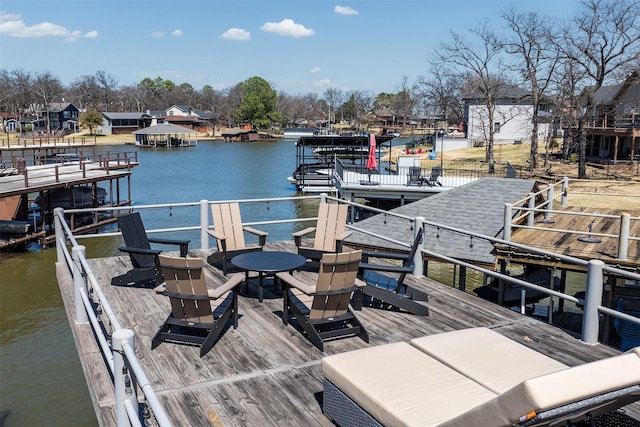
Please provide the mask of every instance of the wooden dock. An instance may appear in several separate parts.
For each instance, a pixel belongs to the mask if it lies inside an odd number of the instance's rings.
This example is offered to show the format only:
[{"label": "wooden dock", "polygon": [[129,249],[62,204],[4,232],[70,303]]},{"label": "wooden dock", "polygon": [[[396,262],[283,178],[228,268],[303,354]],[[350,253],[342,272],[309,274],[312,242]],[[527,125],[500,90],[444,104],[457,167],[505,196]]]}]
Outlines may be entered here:
[{"label": "wooden dock", "polygon": [[[252,287],[249,294],[239,298],[239,325],[237,329],[228,328],[209,353],[200,359],[197,347],[165,343],[151,351],[151,339],[170,311],[169,299],[149,289],[110,286],[111,277],[126,272],[130,267],[128,256],[88,260],[92,271],[123,327],[134,330],[136,338],[136,352],[145,371],[174,425],[223,426],[269,425],[288,426],[334,426],[322,413],[322,383],[321,360],[324,356],[376,345],[408,340],[425,335],[466,328],[485,326],[570,366],[618,354],[618,350],[602,345],[585,345],[574,336],[559,329],[426,278],[407,277],[407,282],[426,291],[429,295],[430,317],[420,317],[401,312],[365,306],[358,316],[369,332],[371,342],[367,344],[358,338],[345,338],[325,343],[325,353],[320,352],[300,332],[295,320],[285,327],[282,322],[282,299],[276,290],[266,289],[264,303],[258,303],[256,288]],[[66,265],[57,263],[57,277],[99,423],[103,426],[115,426],[115,398],[109,372],[100,353],[89,325],[74,323],[73,282]],[[295,250],[293,241],[268,243],[266,250]],[[627,413],[640,420],[640,403],[627,406]],[[225,278],[219,271],[207,265],[208,274],[219,283]],[[191,250],[189,255],[205,258],[211,251]],[[301,278],[307,273],[295,273]],[[400,359],[388,363],[403,363]]]},{"label": "wooden dock", "polygon": [[[109,195],[110,201],[107,206],[125,206],[131,204],[131,186],[130,179],[133,167],[138,165],[137,156],[130,156],[126,152],[122,155],[118,154],[114,157],[104,156],[97,161],[84,160],[64,161],[60,163],[26,166],[24,162],[16,164],[12,163],[14,167],[0,169],[0,205],[5,206],[0,213],[0,219],[26,221],[30,210],[29,206],[36,194],[42,196],[43,192],[56,189],[70,189],[77,186],[90,185],[95,187],[102,182],[108,182],[108,188],[105,189]],[[52,241],[45,221],[46,207],[41,205],[39,213],[42,215],[30,233],[9,239],[0,239],[0,249],[12,247],[38,240],[44,247]],[[100,219],[97,215],[93,215],[90,223],[71,221],[74,232],[79,234],[93,230],[113,222],[113,218]],[[99,207],[95,200],[94,206]]]}]

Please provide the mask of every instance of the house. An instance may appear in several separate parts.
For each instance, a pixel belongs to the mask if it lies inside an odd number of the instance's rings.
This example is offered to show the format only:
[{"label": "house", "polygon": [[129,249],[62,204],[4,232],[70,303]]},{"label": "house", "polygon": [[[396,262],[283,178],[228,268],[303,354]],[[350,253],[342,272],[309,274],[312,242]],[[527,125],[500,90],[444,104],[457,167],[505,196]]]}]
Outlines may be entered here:
[{"label": "house", "polygon": [[[465,111],[464,115],[466,124],[467,139],[474,145],[481,145],[489,139],[489,131],[493,126],[494,134],[494,144],[514,143],[525,140],[531,140],[533,111],[533,106],[530,92],[526,90],[510,85],[501,85],[497,91],[495,107],[493,118],[493,123],[489,123],[489,116],[485,98],[481,96],[469,97],[463,99],[465,103]],[[541,119],[538,125],[538,140],[544,140],[551,129],[551,124]],[[540,105],[539,117],[544,117],[549,108],[547,104]],[[463,130],[466,125],[462,123]]]},{"label": "house", "polygon": [[104,134],[131,134],[133,131],[141,129],[150,125],[152,117],[146,113],[126,112],[103,112],[102,115],[104,119],[103,124],[97,128],[97,131]]},{"label": "house", "polygon": [[259,135],[257,131],[248,127],[242,128],[231,128],[221,132],[224,142],[236,142],[251,141],[255,141],[259,140]]},{"label": "house", "polygon": [[72,103],[51,103],[47,105],[34,105],[32,108],[35,114],[31,116],[22,117],[19,122],[19,129],[25,129],[29,128],[33,131],[56,133],[57,132],[76,131],[78,127],[79,110]]},{"label": "house", "polygon": [[[627,77],[623,83],[617,85],[605,86],[600,87],[594,94],[595,105],[591,114],[585,125],[587,136],[587,143],[586,156],[589,161],[619,161],[640,160],[640,77],[637,71],[633,71]],[[571,135],[576,136],[578,131],[576,127],[570,130]]]},{"label": "house", "polygon": [[214,116],[211,112],[207,112],[187,105],[173,105],[165,110],[165,114],[161,120],[203,133],[213,133],[214,120]]},{"label": "house", "polygon": [[6,133],[15,132],[18,126],[18,115],[10,112],[2,111],[0,114],[1,119],[0,122],[0,130]]}]

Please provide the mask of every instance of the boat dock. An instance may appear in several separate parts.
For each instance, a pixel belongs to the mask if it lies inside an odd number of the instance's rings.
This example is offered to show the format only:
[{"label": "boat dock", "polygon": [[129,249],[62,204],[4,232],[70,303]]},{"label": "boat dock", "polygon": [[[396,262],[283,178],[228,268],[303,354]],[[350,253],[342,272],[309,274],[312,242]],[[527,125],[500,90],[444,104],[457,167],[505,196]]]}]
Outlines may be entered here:
[{"label": "boat dock", "polygon": [[[136,338],[135,352],[172,425],[228,426],[263,425],[294,426],[334,426],[322,413],[322,383],[321,360],[325,356],[367,347],[408,340],[421,336],[466,328],[484,326],[554,359],[571,366],[619,354],[617,350],[601,344],[587,345],[575,336],[560,329],[425,277],[408,276],[405,282],[428,293],[429,317],[422,317],[398,311],[366,306],[356,314],[369,332],[370,342],[366,343],[359,338],[346,338],[326,342],[324,354],[312,345],[292,320],[286,327],[282,321],[282,298],[278,290],[266,287],[264,302],[259,304],[256,287],[250,287],[249,294],[239,296],[239,324],[237,329],[228,328],[210,352],[200,359],[197,347],[164,343],[151,351],[151,339],[170,311],[169,299],[149,289],[110,286],[111,278],[130,269],[129,257],[118,256],[87,260],[93,274],[121,327],[133,330]],[[74,284],[67,265],[57,262],[56,268],[59,285],[99,424],[105,426],[116,426],[115,396],[110,371],[96,342],[90,323],[75,323]],[[295,251],[294,241],[268,242],[264,250]],[[218,286],[225,280],[220,271],[205,263],[207,274]],[[640,420],[640,403],[625,406],[626,413]],[[211,250],[189,250],[189,255],[206,259]],[[102,318],[108,333],[110,327],[105,313]],[[295,276],[303,280],[306,272],[297,272]],[[97,300],[95,292],[89,298]],[[388,363],[403,363],[391,359]]]},{"label": "boat dock", "polygon": [[[123,206],[131,203],[131,195],[130,180],[132,168],[138,165],[137,152],[103,154],[92,160],[71,150],[70,146],[58,145],[46,146],[40,145],[36,147],[2,147],[3,151],[11,152],[11,161],[3,162],[0,171],[0,219],[8,223],[28,223],[31,227],[30,232],[0,238],[0,248],[6,248],[38,240],[45,246],[52,240],[47,220],[51,213],[47,206],[42,206],[36,211],[30,206],[38,195],[43,201],[52,191],[58,191],[67,198],[65,208],[75,208],[99,207],[98,196],[98,183],[108,182],[108,187],[101,190],[109,195],[109,201],[105,206]],[[102,219],[93,214],[93,220],[88,223],[84,222],[70,221],[76,232],[88,231],[114,221],[110,218]],[[93,193],[93,201],[74,206],[74,189],[83,186]],[[50,150],[59,150],[52,156],[52,162],[47,162],[44,153],[50,153]],[[81,153],[89,152],[82,149]]]}]

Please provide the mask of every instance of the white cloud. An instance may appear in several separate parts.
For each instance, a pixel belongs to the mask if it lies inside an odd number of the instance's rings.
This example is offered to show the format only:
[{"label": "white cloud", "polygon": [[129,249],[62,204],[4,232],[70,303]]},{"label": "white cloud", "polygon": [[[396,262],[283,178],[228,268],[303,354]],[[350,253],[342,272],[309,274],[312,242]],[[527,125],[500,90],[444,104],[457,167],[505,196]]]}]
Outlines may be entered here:
[{"label": "white cloud", "polygon": [[311,36],[315,34],[315,30],[306,28],[300,24],[296,24],[293,20],[285,18],[280,23],[269,22],[265,23],[261,28],[262,30],[284,36],[290,36],[295,38]]},{"label": "white cloud", "polygon": [[155,38],[161,38],[165,37],[166,33],[163,31],[155,31],[151,33],[151,36]]},{"label": "white cloud", "polygon": [[230,40],[246,41],[250,39],[250,32],[243,29],[237,28],[230,28],[224,33],[219,38]]},{"label": "white cloud", "polygon": [[336,86],[328,79],[324,79],[317,81],[313,82],[313,86],[324,88],[325,87],[331,87]]},{"label": "white cloud", "polygon": [[175,30],[170,34],[173,36],[179,37],[183,35],[183,34],[182,30],[177,29]]},{"label": "white cloud", "polygon": [[317,66],[313,67],[310,71],[311,73],[315,73],[320,72],[320,68]]},{"label": "white cloud", "polygon": [[358,15],[359,13],[358,11],[351,8],[352,7],[344,6],[335,6],[334,11],[335,13],[343,15]]},{"label": "white cloud", "polygon": [[35,25],[29,26],[21,19],[21,15],[8,13],[0,10],[0,34],[6,34],[13,37],[30,38],[35,38],[53,36],[64,37],[66,41],[74,41],[80,38],[97,38],[98,32],[94,30],[84,34],[79,30],[70,30],[63,26],[49,22],[43,22]]}]

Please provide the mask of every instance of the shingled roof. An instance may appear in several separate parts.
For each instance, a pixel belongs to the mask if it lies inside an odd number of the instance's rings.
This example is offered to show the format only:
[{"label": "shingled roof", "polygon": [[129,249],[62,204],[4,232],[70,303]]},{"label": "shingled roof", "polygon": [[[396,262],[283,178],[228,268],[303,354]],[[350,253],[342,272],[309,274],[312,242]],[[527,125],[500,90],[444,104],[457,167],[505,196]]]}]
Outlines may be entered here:
[{"label": "shingled roof", "polygon": [[[422,216],[428,221],[495,237],[502,237],[505,203],[514,203],[524,198],[535,189],[536,181],[530,180],[495,178],[483,178],[466,185],[433,195],[389,211],[411,217]],[[496,258],[491,254],[494,245],[477,238],[473,240],[473,246],[469,237],[427,225],[425,231],[425,248],[441,254],[478,264],[494,264]],[[410,221],[382,214],[358,222],[355,226],[399,241],[408,242],[414,241]],[[351,246],[393,250],[407,250],[407,248],[360,232],[354,231],[350,237],[344,243]]]}]

